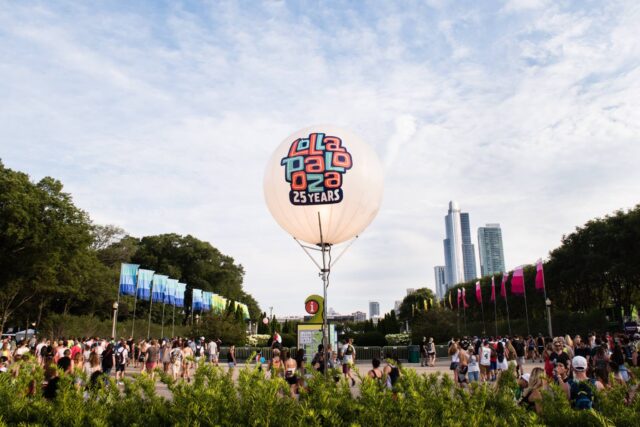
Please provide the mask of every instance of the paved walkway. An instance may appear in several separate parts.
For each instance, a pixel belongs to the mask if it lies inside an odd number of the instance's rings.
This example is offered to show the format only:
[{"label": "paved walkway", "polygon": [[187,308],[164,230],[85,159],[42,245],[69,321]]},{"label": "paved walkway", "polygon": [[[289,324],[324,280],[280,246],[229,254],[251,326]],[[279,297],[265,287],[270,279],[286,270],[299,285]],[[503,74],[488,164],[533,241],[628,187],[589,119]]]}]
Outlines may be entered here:
[{"label": "paved walkway", "polygon": [[[448,375],[452,377],[452,371],[449,370],[450,363],[448,359],[441,358],[436,361],[436,365],[433,367],[421,367],[419,363],[402,363],[403,368],[409,368],[414,370],[419,374],[429,374],[439,372]],[[166,385],[158,380],[156,383],[156,390],[160,396],[171,399],[171,394]],[[361,361],[356,363],[356,366],[362,376],[371,369],[371,361]],[[527,362],[525,365],[525,372],[530,373],[534,367],[543,367],[543,363],[533,363]],[[127,367],[126,372],[126,376],[131,378],[134,375],[140,373],[140,368]],[[244,364],[236,366],[233,376],[236,380],[238,377],[238,371],[245,368]],[[228,368],[226,364],[220,364],[220,366],[224,371],[228,371]],[[354,387],[354,393],[358,391],[358,387]],[[360,380],[356,378],[356,382],[359,384]],[[266,370],[266,365],[264,365],[264,369]]]}]

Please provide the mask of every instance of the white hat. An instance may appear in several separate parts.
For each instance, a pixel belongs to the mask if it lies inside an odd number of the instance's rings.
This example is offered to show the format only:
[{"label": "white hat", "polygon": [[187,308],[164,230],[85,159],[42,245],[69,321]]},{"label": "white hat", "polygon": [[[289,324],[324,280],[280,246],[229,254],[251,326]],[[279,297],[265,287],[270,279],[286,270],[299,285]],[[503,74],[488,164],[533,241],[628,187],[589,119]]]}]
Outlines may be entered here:
[{"label": "white hat", "polygon": [[572,359],[572,363],[573,369],[579,372],[586,370],[587,366],[587,362],[585,358],[581,356],[576,356]]},{"label": "white hat", "polygon": [[520,378],[524,380],[528,383],[530,378],[530,374],[529,373],[525,373],[520,376]]}]

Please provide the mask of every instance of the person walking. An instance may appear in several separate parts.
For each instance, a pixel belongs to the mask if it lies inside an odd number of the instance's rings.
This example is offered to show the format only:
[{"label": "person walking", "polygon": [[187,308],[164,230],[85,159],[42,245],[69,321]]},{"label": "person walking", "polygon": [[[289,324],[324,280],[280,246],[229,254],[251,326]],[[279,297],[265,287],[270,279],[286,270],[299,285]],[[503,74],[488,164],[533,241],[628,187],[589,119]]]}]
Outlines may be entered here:
[{"label": "person walking", "polygon": [[353,345],[353,338],[348,338],[347,342],[343,348],[343,372],[345,379],[349,378],[351,381],[351,386],[355,386],[355,380],[351,371],[352,366],[355,364],[356,356],[356,351]]}]

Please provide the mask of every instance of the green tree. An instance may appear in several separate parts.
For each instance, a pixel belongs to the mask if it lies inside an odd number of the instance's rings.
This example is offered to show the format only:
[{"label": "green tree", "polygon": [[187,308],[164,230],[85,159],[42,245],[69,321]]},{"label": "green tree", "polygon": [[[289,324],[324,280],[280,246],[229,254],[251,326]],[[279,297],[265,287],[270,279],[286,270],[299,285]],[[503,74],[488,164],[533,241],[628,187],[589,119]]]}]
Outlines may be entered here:
[{"label": "green tree", "polygon": [[401,321],[411,321],[415,316],[418,311],[425,311],[425,303],[428,308],[435,303],[436,299],[432,291],[427,288],[420,288],[405,297],[401,303],[399,317]]},{"label": "green tree", "polygon": [[34,185],[26,174],[13,171],[0,164],[0,326],[2,330],[8,320],[18,312],[23,319],[31,316],[30,321],[39,321],[44,310],[48,308],[64,313],[69,313],[73,307],[82,307],[89,310],[95,309],[95,303],[88,307],[84,304],[88,299],[88,293],[104,288],[105,270],[96,262],[95,253],[90,250],[92,240],[90,219],[86,213],[74,206],[70,195],[62,191],[63,187],[59,181],[46,177]]}]

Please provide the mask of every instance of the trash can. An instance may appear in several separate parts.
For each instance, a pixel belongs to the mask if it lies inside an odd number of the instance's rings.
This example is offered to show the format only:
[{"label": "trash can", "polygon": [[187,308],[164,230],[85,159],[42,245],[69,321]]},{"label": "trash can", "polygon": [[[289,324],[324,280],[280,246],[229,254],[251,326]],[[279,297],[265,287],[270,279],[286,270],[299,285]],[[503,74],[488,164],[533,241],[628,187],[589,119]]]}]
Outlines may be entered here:
[{"label": "trash can", "polygon": [[419,363],[420,359],[420,350],[419,346],[415,345],[411,345],[409,346],[408,347],[408,362],[411,363]]}]

